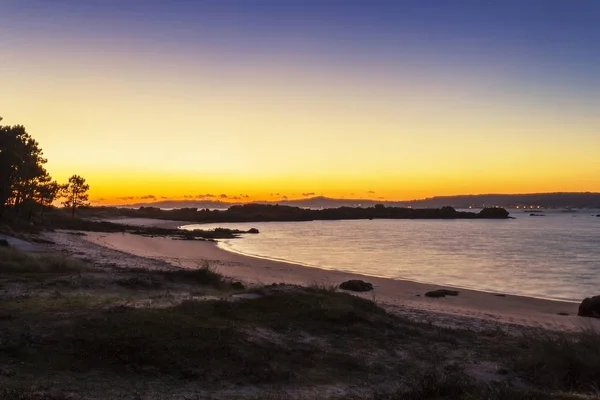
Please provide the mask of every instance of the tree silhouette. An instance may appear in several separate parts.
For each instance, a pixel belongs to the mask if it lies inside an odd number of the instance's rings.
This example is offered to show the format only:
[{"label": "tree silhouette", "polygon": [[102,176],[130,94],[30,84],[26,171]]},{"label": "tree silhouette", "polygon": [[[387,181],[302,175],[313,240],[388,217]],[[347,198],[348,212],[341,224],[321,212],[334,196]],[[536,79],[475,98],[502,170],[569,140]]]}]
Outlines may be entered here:
[{"label": "tree silhouette", "polygon": [[69,179],[64,189],[64,195],[66,199],[63,203],[64,206],[72,210],[72,217],[74,217],[76,208],[83,206],[88,205],[88,195],[89,185],[85,183],[85,179],[78,175],[72,175]]},{"label": "tree silhouette", "polygon": [[18,213],[23,204],[30,204],[33,200],[37,186],[48,175],[44,167],[46,160],[38,143],[26,131],[22,125],[8,126],[0,125],[0,214],[7,205],[11,205]]},{"label": "tree silhouette", "polygon": [[54,201],[58,198],[60,194],[66,190],[66,185],[62,185],[57,183],[56,181],[52,181],[49,175],[47,175],[45,180],[41,182],[39,186],[36,189],[34,200],[41,206],[41,210],[40,214],[41,222],[43,223],[44,212],[45,208],[50,207]]}]

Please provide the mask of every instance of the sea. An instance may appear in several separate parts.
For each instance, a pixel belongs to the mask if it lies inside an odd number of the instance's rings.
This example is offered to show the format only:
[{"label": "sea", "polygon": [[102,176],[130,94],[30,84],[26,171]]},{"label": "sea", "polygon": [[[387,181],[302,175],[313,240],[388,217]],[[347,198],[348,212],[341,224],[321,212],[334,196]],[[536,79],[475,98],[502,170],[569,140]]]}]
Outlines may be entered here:
[{"label": "sea", "polygon": [[225,250],[261,258],[285,261],[328,270],[338,270],[371,276],[414,281],[439,285],[556,300],[578,302],[585,297],[600,294],[600,216],[600,210],[542,210],[531,216],[529,211],[511,210],[511,220],[409,220],[403,219],[345,220],[331,221],[231,223],[186,225],[184,229],[212,229],[217,227],[241,229],[258,228],[260,234],[245,234],[242,238],[219,241],[218,245]]}]

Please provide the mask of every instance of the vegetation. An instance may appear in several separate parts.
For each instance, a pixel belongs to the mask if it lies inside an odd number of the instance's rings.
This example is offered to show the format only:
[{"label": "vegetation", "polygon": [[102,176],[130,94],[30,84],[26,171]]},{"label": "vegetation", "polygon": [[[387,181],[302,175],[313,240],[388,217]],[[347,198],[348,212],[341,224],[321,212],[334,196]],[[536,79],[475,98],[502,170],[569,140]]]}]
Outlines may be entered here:
[{"label": "vegetation", "polygon": [[65,205],[71,208],[74,216],[75,208],[86,205],[88,185],[84,184],[86,180],[74,174],[66,185],[61,185],[52,179],[44,167],[48,160],[43,157],[43,152],[37,141],[20,125],[8,126],[0,125],[0,217],[2,217],[8,208],[17,216],[30,220],[35,210],[39,210],[42,220],[44,209],[49,208],[57,198],[66,195],[67,199]]},{"label": "vegetation", "polygon": [[65,200],[63,203],[63,205],[71,210],[71,216],[75,218],[75,212],[76,208],[89,205],[87,201],[88,201],[88,195],[89,185],[85,183],[85,179],[78,175],[72,175],[69,179],[67,184],[64,189],[64,193]]},{"label": "vegetation", "polygon": [[81,216],[100,218],[129,217],[149,218],[175,220],[205,223],[230,222],[298,221],[327,220],[382,219],[474,219],[479,218],[502,219],[508,218],[509,214],[506,210],[499,208],[485,209],[478,213],[457,211],[451,207],[444,207],[437,209],[418,209],[395,207],[386,207],[380,204],[373,207],[344,207],[324,209],[308,209],[289,206],[258,204],[249,204],[232,206],[225,210],[215,210],[191,208],[185,208],[169,210],[163,210],[153,207],[141,207],[137,209],[133,209],[110,207],[93,207],[81,209]]},{"label": "vegetation", "polygon": [[15,273],[41,273],[64,272],[79,272],[83,268],[80,262],[71,258],[52,254],[29,254],[7,246],[0,246],[0,274]]},{"label": "vegetation", "polygon": [[515,368],[522,372],[530,380],[540,386],[555,389],[565,389],[573,391],[583,391],[593,389],[600,390],[600,336],[598,332],[590,330],[581,332],[575,335],[555,334],[543,330],[525,335],[520,344],[519,350],[525,349],[515,354]]},{"label": "vegetation", "polygon": [[[589,332],[574,334],[522,330],[513,335],[500,330],[474,331],[444,328],[390,313],[371,300],[337,291],[334,286],[314,285],[310,287],[277,284],[234,291],[231,280],[219,274],[208,265],[198,270],[162,270],[118,269],[90,265],[64,257],[25,254],[11,248],[0,250],[0,335],[0,396],[4,399],[71,399],[75,398],[122,399],[168,398],[260,399],[319,398],[368,400],[431,399],[596,399],[600,372],[599,333]],[[317,398],[308,394],[329,386],[337,387],[336,393],[321,392]]]}]

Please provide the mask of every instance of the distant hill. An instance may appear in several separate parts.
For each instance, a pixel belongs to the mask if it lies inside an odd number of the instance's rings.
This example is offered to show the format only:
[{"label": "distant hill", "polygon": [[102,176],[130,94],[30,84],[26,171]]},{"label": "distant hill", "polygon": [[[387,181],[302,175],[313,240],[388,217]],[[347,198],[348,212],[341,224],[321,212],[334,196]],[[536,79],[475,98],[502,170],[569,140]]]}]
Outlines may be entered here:
[{"label": "distant hill", "polygon": [[419,200],[415,200],[405,203],[413,207],[439,207],[448,205],[457,208],[466,208],[470,206],[477,208],[495,206],[509,208],[539,206],[543,208],[556,208],[560,209],[573,208],[600,208],[600,193],[582,192],[569,193],[565,192],[561,193],[543,193],[521,194],[493,194],[471,195],[447,196],[440,196]]},{"label": "distant hill", "polygon": [[[538,206],[545,208],[600,208],[600,193],[578,192],[574,193],[543,193],[521,194],[489,194],[473,195],[439,196],[429,198],[407,201],[387,201],[367,199],[337,199],[320,196],[307,199],[255,202],[261,204],[276,204],[318,209],[322,208],[351,207],[371,207],[378,203],[390,207],[437,208],[445,206],[450,206],[456,208],[482,208],[490,206],[497,206],[507,208]],[[123,206],[135,208],[144,207],[173,208],[226,209],[234,205],[239,205],[244,203],[230,203],[219,201],[170,200],[148,203],[136,203]]]}]

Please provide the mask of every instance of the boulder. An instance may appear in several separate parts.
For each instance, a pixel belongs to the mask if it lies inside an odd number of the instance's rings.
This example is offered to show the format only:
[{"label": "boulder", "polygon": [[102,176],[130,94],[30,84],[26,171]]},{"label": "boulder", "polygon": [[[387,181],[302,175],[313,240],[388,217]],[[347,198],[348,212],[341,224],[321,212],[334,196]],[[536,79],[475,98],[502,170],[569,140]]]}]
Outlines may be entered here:
[{"label": "boulder", "polygon": [[342,283],[338,286],[342,289],[345,290],[360,292],[364,292],[368,291],[373,290],[373,285],[370,283],[360,280],[350,280]]},{"label": "boulder", "polygon": [[600,318],[600,295],[589,298],[585,298],[581,303],[578,310],[578,316],[587,317]]},{"label": "boulder", "polygon": [[425,296],[434,298],[438,298],[448,296],[457,296],[459,295],[459,291],[450,290],[444,289],[440,289],[432,291],[426,293]]},{"label": "boulder", "polygon": [[241,290],[245,289],[245,288],[242,282],[236,281],[231,283],[231,288],[235,290]]},{"label": "boulder", "polygon": [[259,232],[259,230],[255,228],[252,228],[248,230],[247,233],[254,234],[258,234]]}]

